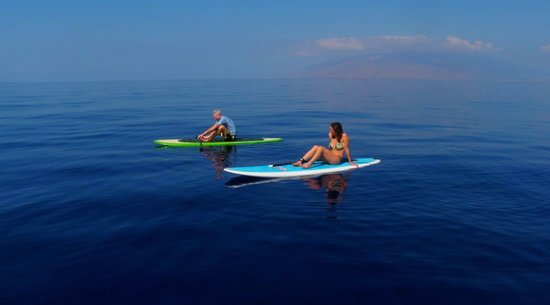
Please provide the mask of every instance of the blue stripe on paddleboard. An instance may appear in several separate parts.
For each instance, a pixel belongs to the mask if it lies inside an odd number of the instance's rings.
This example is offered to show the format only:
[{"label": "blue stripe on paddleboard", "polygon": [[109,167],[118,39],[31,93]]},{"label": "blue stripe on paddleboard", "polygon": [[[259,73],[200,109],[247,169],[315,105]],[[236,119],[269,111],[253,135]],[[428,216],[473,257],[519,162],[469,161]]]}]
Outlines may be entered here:
[{"label": "blue stripe on paddleboard", "polygon": [[[288,164],[276,166],[264,165],[258,166],[236,167],[229,168],[236,171],[248,172],[253,173],[265,173],[288,172],[307,172],[308,170],[315,169],[317,170],[322,169],[332,169],[349,166],[348,162],[341,163],[336,165],[328,164],[318,161],[313,163],[311,167],[307,169],[300,167],[296,167],[291,164]],[[373,158],[359,158],[354,161],[357,164],[361,164],[370,163],[376,160]]]}]

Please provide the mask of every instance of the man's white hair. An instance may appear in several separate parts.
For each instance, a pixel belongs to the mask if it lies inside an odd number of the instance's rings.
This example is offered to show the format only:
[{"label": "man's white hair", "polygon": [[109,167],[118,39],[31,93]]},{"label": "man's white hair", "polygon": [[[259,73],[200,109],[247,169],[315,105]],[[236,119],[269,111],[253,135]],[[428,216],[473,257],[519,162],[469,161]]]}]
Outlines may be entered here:
[{"label": "man's white hair", "polygon": [[222,113],[220,109],[215,109],[211,112],[214,114],[220,114],[221,116]]}]

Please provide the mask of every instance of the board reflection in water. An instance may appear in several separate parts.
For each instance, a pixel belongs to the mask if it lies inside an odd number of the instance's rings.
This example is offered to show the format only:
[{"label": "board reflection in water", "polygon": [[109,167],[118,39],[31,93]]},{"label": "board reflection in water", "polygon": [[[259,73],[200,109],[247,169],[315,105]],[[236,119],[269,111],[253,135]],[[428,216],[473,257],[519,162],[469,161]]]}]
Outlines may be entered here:
[{"label": "board reflection in water", "polygon": [[199,150],[204,157],[210,160],[215,172],[217,179],[223,179],[223,169],[226,167],[230,167],[234,163],[236,156],[236,146],[220,146],[218,147],[201,147]]},{"label": "board reflection in water", "polygon": [[230,179],[224,184],[228,187],[233,188],[240,188],[240,187],[285,181],[294,180],[299,180],[304,181],[309,189],[316,190],[325,190],[325,196],[328,204],[333,205],[343,203],[343,194],[347,187],[349,177],[351,173],[344,174],[340,173],[328,174],[316,177],[305,177],[297,178],[299,177],[285,178],[268,178],[244,176],[238,176]]}]

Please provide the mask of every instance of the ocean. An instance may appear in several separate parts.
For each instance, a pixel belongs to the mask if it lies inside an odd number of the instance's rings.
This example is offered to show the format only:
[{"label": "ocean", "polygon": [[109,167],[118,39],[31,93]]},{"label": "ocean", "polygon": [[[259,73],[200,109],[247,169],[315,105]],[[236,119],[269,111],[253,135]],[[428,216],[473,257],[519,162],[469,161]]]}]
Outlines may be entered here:
[{"label": "ocean", "polygon": [[[442,304],[550,304],[550,87],[548,83],[522,82],[344,80],[183,80],[165,81],[34,83],[0,83],[1,151],[0,155],[0,304]],[[327,145],[329,123],[339,121],[350,138],[351,156],[381,158],[381,164],[345,173],[298,179],[263,181],[246,180],[224,172],[224,167],[296,161],[313,145]],[[222,148],[164,148],[153,145],[153,139],[194,137],[212,124],[211,111],[217,107],[236,122],[239,137],[283,137],[280,143]]]}]

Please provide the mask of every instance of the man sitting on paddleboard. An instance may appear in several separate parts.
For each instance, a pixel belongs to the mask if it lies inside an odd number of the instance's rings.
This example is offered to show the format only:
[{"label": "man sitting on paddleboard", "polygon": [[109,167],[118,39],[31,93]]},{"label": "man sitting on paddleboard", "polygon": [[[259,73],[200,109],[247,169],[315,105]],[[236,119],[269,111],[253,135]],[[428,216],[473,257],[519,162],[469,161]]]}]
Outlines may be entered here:
[{"label": "man sitting on paddleboard", "polygon": [[300,166],[303,168],[307,168],[311,167],[312,163],[318,160],[331,164],[341,164],[345,152],[350,164],[351,165],[358,166],[352,160],[349,147],[349,138],[347,134],[343,132],[342,125],[338,122],[333,122],[330,126],[328,137],[329,137],[329,144],[328,149],[319,145],[314,145],[301,159],[296,162],[292,163],[296,167]]},{"label": "man sitting on paddleboard", "polygon": [[226,141],[236,141],[236,128],[234,123],[231,119],[227,117],[222,115],[222,112],[218,109],[213,109],[212,115],[216,122],[197,137],[198,141],[208,142],[215,138],[218,134]]}]

